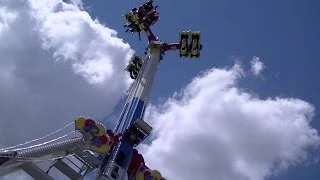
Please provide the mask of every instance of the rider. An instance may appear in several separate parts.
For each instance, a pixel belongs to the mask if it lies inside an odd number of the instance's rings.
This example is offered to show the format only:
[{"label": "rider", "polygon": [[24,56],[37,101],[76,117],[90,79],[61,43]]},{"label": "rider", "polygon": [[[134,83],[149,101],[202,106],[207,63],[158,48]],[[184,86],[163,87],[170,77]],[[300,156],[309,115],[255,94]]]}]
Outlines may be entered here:
[{"label": "rider", "polygon": [[142,60],[139,56],[133,55],[131,59],[131,60],[135,65],[139,70],[142,65]]},{"label": "rider", "polygon": [[120,136],[122,135],[118,133],[114,133],[112,130],[108,129],[107,130],[106,132],[107,134],[110,138],[112,142],[111,145],[110,149],[114,149],[113,148],[120,140]]},{"label": "rider", "polygon": [[132,79],[136,79],[136,78],[138,74],[138,70],[135,66],[135,64],[131,61],[130,60],[125,70],[128,70],[126,71],[130,72],[130,76]]},{"label": "rider", "polygon": [[142,19],[150,12],[153,10],[157,10],[155,9],[159,6],[155,6],[155,8],[152,3],[154,2],[151,0],[146,3],[142,5],[137,9],[135,9],[137,12],[139,17]]},{"label": "rider", "polygon": [[139,171],[136,175],[136,180],[150,180],[148,179],[157,180],[164,180],[164,179],[159,171],[155,170],[152,170],[148,168],[147,169],[139,170]]},{"label": "rider", "polygon": [[159,13],[156,11],[154,10],[150,12],[146,14],[146,15],[143,20],[146,24],[148,26],[150,26],[159,20]]},{"label": "rider", "polygon": [[[132,158],[127,171],[129,178],[130,179],[141,180],[150,179],[165,180],[165,178],[163,178],[160,172],[156,170],[152,170],[145,165],[145,162],[143,156],[135,149],[133,149],[133,151]],[[133,178],[134,177],[136,178]]]},{"label": "rider", "polygon": [[128,168],[128,176],[130,177],[135,176],[136,173],[142,168],[146,168],[145,163],[143,156],[139,153],[138,152],[136,149],[133,149],[133,152],[131,161]]},{"label": "rider", "polygon": [[133,55],[130,60],[126,68],[126,70],[130,72],[130,76],[132,79],[136,79],[137,76],[141,67],[143,62],[141,58],[139,56]]},{"label": "rider", "polygon": [[143,19],[147,14],[153,10],[154,10],[159,6],[155,6],[155,8],[152,3],[153,3],[153,0],[149,0],[148,2],[144,4],[139,6],[139,8],[134,8],[128,13],[125,16],[128,22],[129,23],[133,23],[139,20],[139,19]]},{"label": "rider", "polygon": [[159,6],[155,6],[155,8],[152,3],[153,3],[153,0],[149,0],[147,3],[143,4],[143,6],[146,12],[150,12],[152,10],[157,8]]},{"label": "rider", "polygon": [[132,22],[134,23],[126,24],[125,27],[129,28],[125,31],[128,32],[129,31],[133,33],[136,32],[140,32],[141,30],[138,23],[136,22]]}]

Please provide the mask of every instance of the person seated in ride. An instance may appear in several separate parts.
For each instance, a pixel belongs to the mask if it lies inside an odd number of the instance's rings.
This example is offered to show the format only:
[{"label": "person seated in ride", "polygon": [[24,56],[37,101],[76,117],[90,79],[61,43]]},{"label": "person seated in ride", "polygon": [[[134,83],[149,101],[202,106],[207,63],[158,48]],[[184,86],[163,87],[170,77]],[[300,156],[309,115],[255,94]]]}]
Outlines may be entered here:
[{"label": "person seated in ride", "polygon": [[133,55],[131,59],[131,61],[134,65],[135,63],[136,68],[140,68],[142,65],[142,60],[139,56]]},{"label": "person seated in ride", "polygon": [[112,130],[108,129],[107,129],[106,133],[110,138],[112,142],[111,145],[110,149],[114,149],[113,148],[120,140],[120,138],[121,134],[119,133],[114,133]]},{"label": "person seated in ride", "polygon": [[143,18],[147,13],[147,12],[142,4],[137,11],[138,16],[140,19],[144,19]]},{"label": "person seated in ride", "polygon": [[135,64],[130,60],[128,63],[128,64],[125,70],[129,71],[129,72],[134,70],[135,68]]},{"label": "person seated in ride", "polygon": [[136,180],[164,180],[164,179],[159,171],[155,170],[152,170],[148,168],[146,169],[142,170],[144,171],[139,171],[136,176]]},{"label": "person seated in ride", "polygon": [[128,28],[126,31],[127,33],[129,31],[133,33],[136,32],[141,32],[141,29],[139,28],[139,24],[138,24],[135,22],[127,24],[124,26]]},{"label": "person seated in ride", "polygon": [[152,1],[148,1],[147,3],[143,4],[143,6],[146,12],[150,12],[152,10],[157,8],[157,6],[154,7],[152,3],[154,2]]},{"label": "person seated in ride", "polygon": [[131,61],[130,60],[125,70],[129,72],[130,73],[130,77],[133,79],[137,79],[136,78],[139,72],[139,69],[136,68],[135,64]]},{"label": "person seated in ride", "polygon": [[132,11],[128,12],[126,15],[125,13],[125,17],[127,21],[127,23],[133,23],[139,20],[139,15],[137,11]]},{"label": "person seated in ride", "polygon": [[134,177],[138,171],[143,170],[146,168],[144,159],[142,155],[135,149],[133,149],[133,151],[132,158],[127,171],[129,177]]},{"label": "person seated in ride", "polygon": [[159,20],[159,12],[158,14],[155,10],[153,11],[148,13],[144,19],[143,20],[147,25],[148,26],[152,25],[153,24]]},{"label": "person seated in ride", "polygon": [[152,170],[151,173],[150,178],[151,176],[153,180],[163,180],[163,178],[161,174],[158,170]]}]

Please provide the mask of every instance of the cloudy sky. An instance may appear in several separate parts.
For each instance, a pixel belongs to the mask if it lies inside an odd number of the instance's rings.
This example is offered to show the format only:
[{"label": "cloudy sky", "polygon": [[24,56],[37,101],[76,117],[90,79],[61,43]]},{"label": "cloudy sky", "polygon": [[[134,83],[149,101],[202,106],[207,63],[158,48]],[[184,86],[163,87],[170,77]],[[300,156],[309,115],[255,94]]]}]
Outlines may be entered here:
[{"label": "cloudy sky", "polygon": [[[144,118],[153,126],[154,130],[150,138],[152,142],[139,147],[143,153],[149,166],[162,172],[169,179],[180,180],[227,180],[231,179],[248,180],[287,180],[306,179],[315,180],[319,178],[319,153],[320,138],[318,132],[320,126],[319,117],[320,87],[316,78],[320,75],[318,71],[319,34],[320,28],[317,22],[319,2],[315,1],[308,3],[290,0],[261,2],[247,0],[240,2],[234,0],[224,1],[200,1],[192,7],[184,1],[158,1],[161,19],[153,28],[161,40],[177,41],[179,30],[200,30],[202,34],[203,51],[200,60],[181,60],[175,52],[167,53],[156,77],[151,95],[151,103]],[[65,3],[60,0],[0,0],[0,113],[2,117],[0,124],[0,147],[10,146],[43,136],[73,121],[76,116],[81,115],[93,116],[111,129],[121,109],[124,95],[132,82],[129,77],[123,70],[129,57],[135,51],[142,56],[146,43],[146,37],[139,41],[137,36],[124,33],[122,14],[141,3],[134,1],[125,3],[120,1],[90,1],[70,0]]]}]

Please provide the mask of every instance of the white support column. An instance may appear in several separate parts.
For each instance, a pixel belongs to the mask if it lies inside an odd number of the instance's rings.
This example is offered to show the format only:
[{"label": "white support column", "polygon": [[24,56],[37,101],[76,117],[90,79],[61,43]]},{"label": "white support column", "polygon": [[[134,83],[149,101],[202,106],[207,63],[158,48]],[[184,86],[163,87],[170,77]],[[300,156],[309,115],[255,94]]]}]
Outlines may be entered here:
[{"label": "white support column", "polygon": [[30,163],[25,163],[19,166],[19,167],[27,173],[32,177],[37,180],[39,179],[40,180],[40,179],[47,180],[54,180],[54,179],[41,169],[33,163],[29,162]]},{"label": "white support column", "polygon": [[64,162],[62,160],[58,160],[54,165],[55,168],[68,177],[73,180],[76,180],[81,179],[81,175],[77,172]]},{"label": "white support column", "polygon": [[17,149],[18,154],[7,162],[1,165],[0,168],[0,175],[6,174],[7,173],[15,169],[19,166],[37,159],[37,158],[41,159],[46,158],[52,158],[66,155],[69,152],[78,147],[84,146],[86,144],[85,143],[82,137],[79,137],[59,142],[51,143],[37,146],[29,148],[18,150]]}]

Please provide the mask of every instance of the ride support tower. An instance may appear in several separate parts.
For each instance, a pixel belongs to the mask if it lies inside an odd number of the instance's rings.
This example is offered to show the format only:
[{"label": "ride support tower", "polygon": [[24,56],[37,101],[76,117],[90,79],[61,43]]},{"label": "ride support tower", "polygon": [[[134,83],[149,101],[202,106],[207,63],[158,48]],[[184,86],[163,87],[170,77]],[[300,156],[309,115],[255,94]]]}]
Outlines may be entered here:
[{"label": "ride support tower", "polygon": [[[149,1],[142,5],[138,8],[134,8],[128,13],[124,15],[128,23],[124,27],[128,28],[126,32],[139,33],[144,31],[148,39],[148,43],[146,56],[135,80],[123,109],[121,113],[114,131],[122,134],[120,141],[111,152],[111,153],[103,158],[99,171],[97,175],[97,179],[117,180],[128,179],[132,179],[132,177],[128,177],[127,172],[132,156],[133,148],[140,144],[151,132],[152,128],[147,122],[143,120],[145,111],[150,93],[155,74],[166,51],[171,50],[179,50],[180,57],[199,57],[202,46],[199,42],[200,40],[200,31],[184,31],[180,32],[180,43],[168,43],[160,41],[158,39],[149,28],[159,20],[159,16],[152,4],[153,1]],[[152,8],[147,11],[143,8],[150,7],[150,3]],[[189,43],[190,38],[191,42]]]}]

